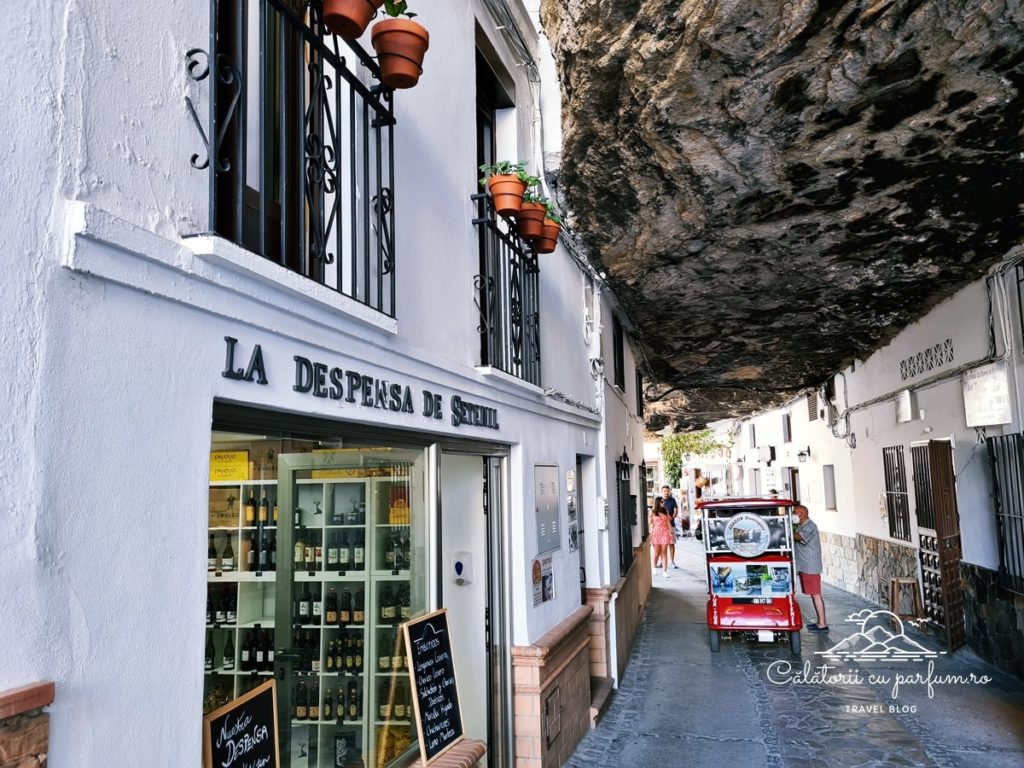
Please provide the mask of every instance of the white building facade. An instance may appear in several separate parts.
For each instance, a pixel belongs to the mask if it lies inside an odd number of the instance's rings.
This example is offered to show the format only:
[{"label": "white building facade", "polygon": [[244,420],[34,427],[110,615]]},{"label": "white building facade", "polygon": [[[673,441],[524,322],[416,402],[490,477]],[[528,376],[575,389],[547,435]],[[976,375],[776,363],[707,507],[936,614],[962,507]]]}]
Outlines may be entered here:
[{"label": "white building facade", "polygon": [[[587,725],[591,676],[619,675],[636,625],[611,624],[621,650],[596,663],[573,639],[595,636],[587,589],[620,590],[644,537],[641,522],[620,525],[622,491],[639,494],[642,439],[636,363],[599,277],[565,245],[538,255],[479,197],[478,164],[521,158],[540,177],[558,125],[542,126],[541,47],[530,15],[521,4],[458,0],[413,8],[431,36],[422,76],[412,90],[380,90],[367,32],[353,49],[325,34],[307,4],[257,0],[235,5],[187,0],[164,6],[93,3],[3,9],[6,59],[27,75],[9,82],[5,127],[13,151],[4,221],[12,249],[3,302],[4,395],[10,411],[0,448],[3,506],[0,567],[0,690],[39,680],[56,681],[49,752],[55,766],[183,766],[201,760],[202,713],[274,677],[281,710],[282,765],[331,766],[337,743],[357,752],[367,765],[404,764],[418,758],[410,716],[401,717],[403,665],[369,669],[396,640],[398,620],[447,607],[466,736],[486,743],[488,765],[564,762]],[[365,669],[328,672],[335,650],[358,643]],[[537,704],[561,688],[561,718],[543,718]],[[346,594],[363,606],[364,622],[338,620]],[[552,633],[562,640],[548,666],[535,652]],[[522,686],[513,667],[526,664],[539,678]],[[344,718],[324,716],[329,694],[333,710],[356,701]],[[321,717],[295,715],[316,699]]]},{"label": "white building facade", "polygon": [[[1020,484],[1022,334],[1020,253],[1013,252],[984,279],[967,285],[915,323],[900,331],[887,346],[835,375],[821,387],[784,406],[741,421],[736,427],[732,471],[747,493],[763,493],[772,488],[807,505],[823,533],[826,579],[889,608],[892,578],[915,579],[926,618],[951,649],[966,644],[1001,667],[1024,676],[1019,650],[1024,639],[1024,535],[1020,523],[1024,492]],[[913,611],[909,588],[900,596],[900,611]]]}]

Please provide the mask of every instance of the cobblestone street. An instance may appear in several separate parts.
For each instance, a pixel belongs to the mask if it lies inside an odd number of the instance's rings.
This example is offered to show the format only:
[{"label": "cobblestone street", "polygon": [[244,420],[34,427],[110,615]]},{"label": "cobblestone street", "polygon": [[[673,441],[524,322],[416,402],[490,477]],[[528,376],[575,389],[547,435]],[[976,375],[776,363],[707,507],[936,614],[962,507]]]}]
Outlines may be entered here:
[{"label": "cobblestone street", "polygon": [[[1007,768],[1024,765],[1024,683],[986,663],[966,649],[928,661],[840,661],[821,654],[862,628],[846,618],[878,608],[851,594],[826,587],[824,594],[831,630],[826,637],[804,630],[802,658],[791,657],[788,644],[759,644],[752,640],[723,640],[720,654],[709,652],[704,614],[705,586],[701,545],[691,538],[677,547],[677,569],[667,579],[656,573],[651,598],[624,678],[596,729],[586,735],[568,765],[578,768],[601,766],[765,766],[795,768],[818,766],[961,766],[972,768]],[[942,651],[934,636],[907,629],[907,636],[930,650]],[[802,614],[814,616],[809,599],[801,597]]]}]

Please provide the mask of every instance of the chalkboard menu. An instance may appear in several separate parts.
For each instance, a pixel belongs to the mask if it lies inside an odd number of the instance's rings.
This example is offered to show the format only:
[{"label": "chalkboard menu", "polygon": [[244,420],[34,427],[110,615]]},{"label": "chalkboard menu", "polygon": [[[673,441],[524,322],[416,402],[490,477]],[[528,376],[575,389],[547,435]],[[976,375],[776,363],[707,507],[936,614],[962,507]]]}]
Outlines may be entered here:
[{"label": "chalkboard menu", "polygon": [[275,679],[270,680],[204,717],[204,768],[279,768],[276,689]]},{"label": "chalkboard menu", "polygon": [[422,761],[425,766],[464,738],[460,706],[454,668],[446,609],[441,609],[403,624],[413,690],[413,704],[419,736]]}]

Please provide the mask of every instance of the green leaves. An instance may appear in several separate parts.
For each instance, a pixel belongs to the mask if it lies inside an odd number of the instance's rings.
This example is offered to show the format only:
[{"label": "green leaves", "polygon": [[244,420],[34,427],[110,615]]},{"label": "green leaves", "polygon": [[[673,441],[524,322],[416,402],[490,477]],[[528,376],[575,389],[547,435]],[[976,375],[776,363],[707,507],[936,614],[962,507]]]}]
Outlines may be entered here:
[{"label": "green leaves", "polygon": [[[491,164],[486,164],[479,166],[479,172],[483,175],[479,181],[481,186],[485,186],[489,178],[496,175],[510,175],[514,174],[524,181],[529,178],[536,178],[528,176],[525,171],[526,165],[525,161],[514,163],[506,160]],[[536,184],[539,179],[532,183]]]},{"label": "green leaves", "polygon": [[664,463],[667,482],[674,487],[679,486],[684,456],[703,455],[710,454],[729,446],[717,440],[712,430],[697,431],[672,435],[663,439],[661,443],[661,453]]},{"label": "green leaves", "polygon": [[410,19],[418,15],[407,11],[408,5],[407,0],[384,0],[384,8],[387,15],[391,17],[405,16]]}]

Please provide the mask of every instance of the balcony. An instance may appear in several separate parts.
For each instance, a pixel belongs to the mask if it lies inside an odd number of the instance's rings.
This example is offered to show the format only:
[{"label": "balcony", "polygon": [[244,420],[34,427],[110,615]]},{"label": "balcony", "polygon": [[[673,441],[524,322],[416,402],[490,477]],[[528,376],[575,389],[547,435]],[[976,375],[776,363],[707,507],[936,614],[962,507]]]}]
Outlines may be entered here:
[{"label": "balcony", "polygon": [[481,363],[537,386],[541,384],[539,321],[538,259],[536,254],[494,211],[488,195],[481,193],[472,196],[478,207],[478,216],[474,221],[479,235],[480,273],[475,277],[476,301],[480,314]]},{"label": "balcony", "polygon": [[379,84],[378,66],[357,43],[342,43],[321,25],[319,1],[275,0],[211,1],[209,50],[195,48],[187,52],[187,72],[201,94],[198,105],[186,97],[190,115],[206,149],[191,157],[192,167],[209,172],[209,231],[391,318],[395,316],[394,116],[391,90]]}]

